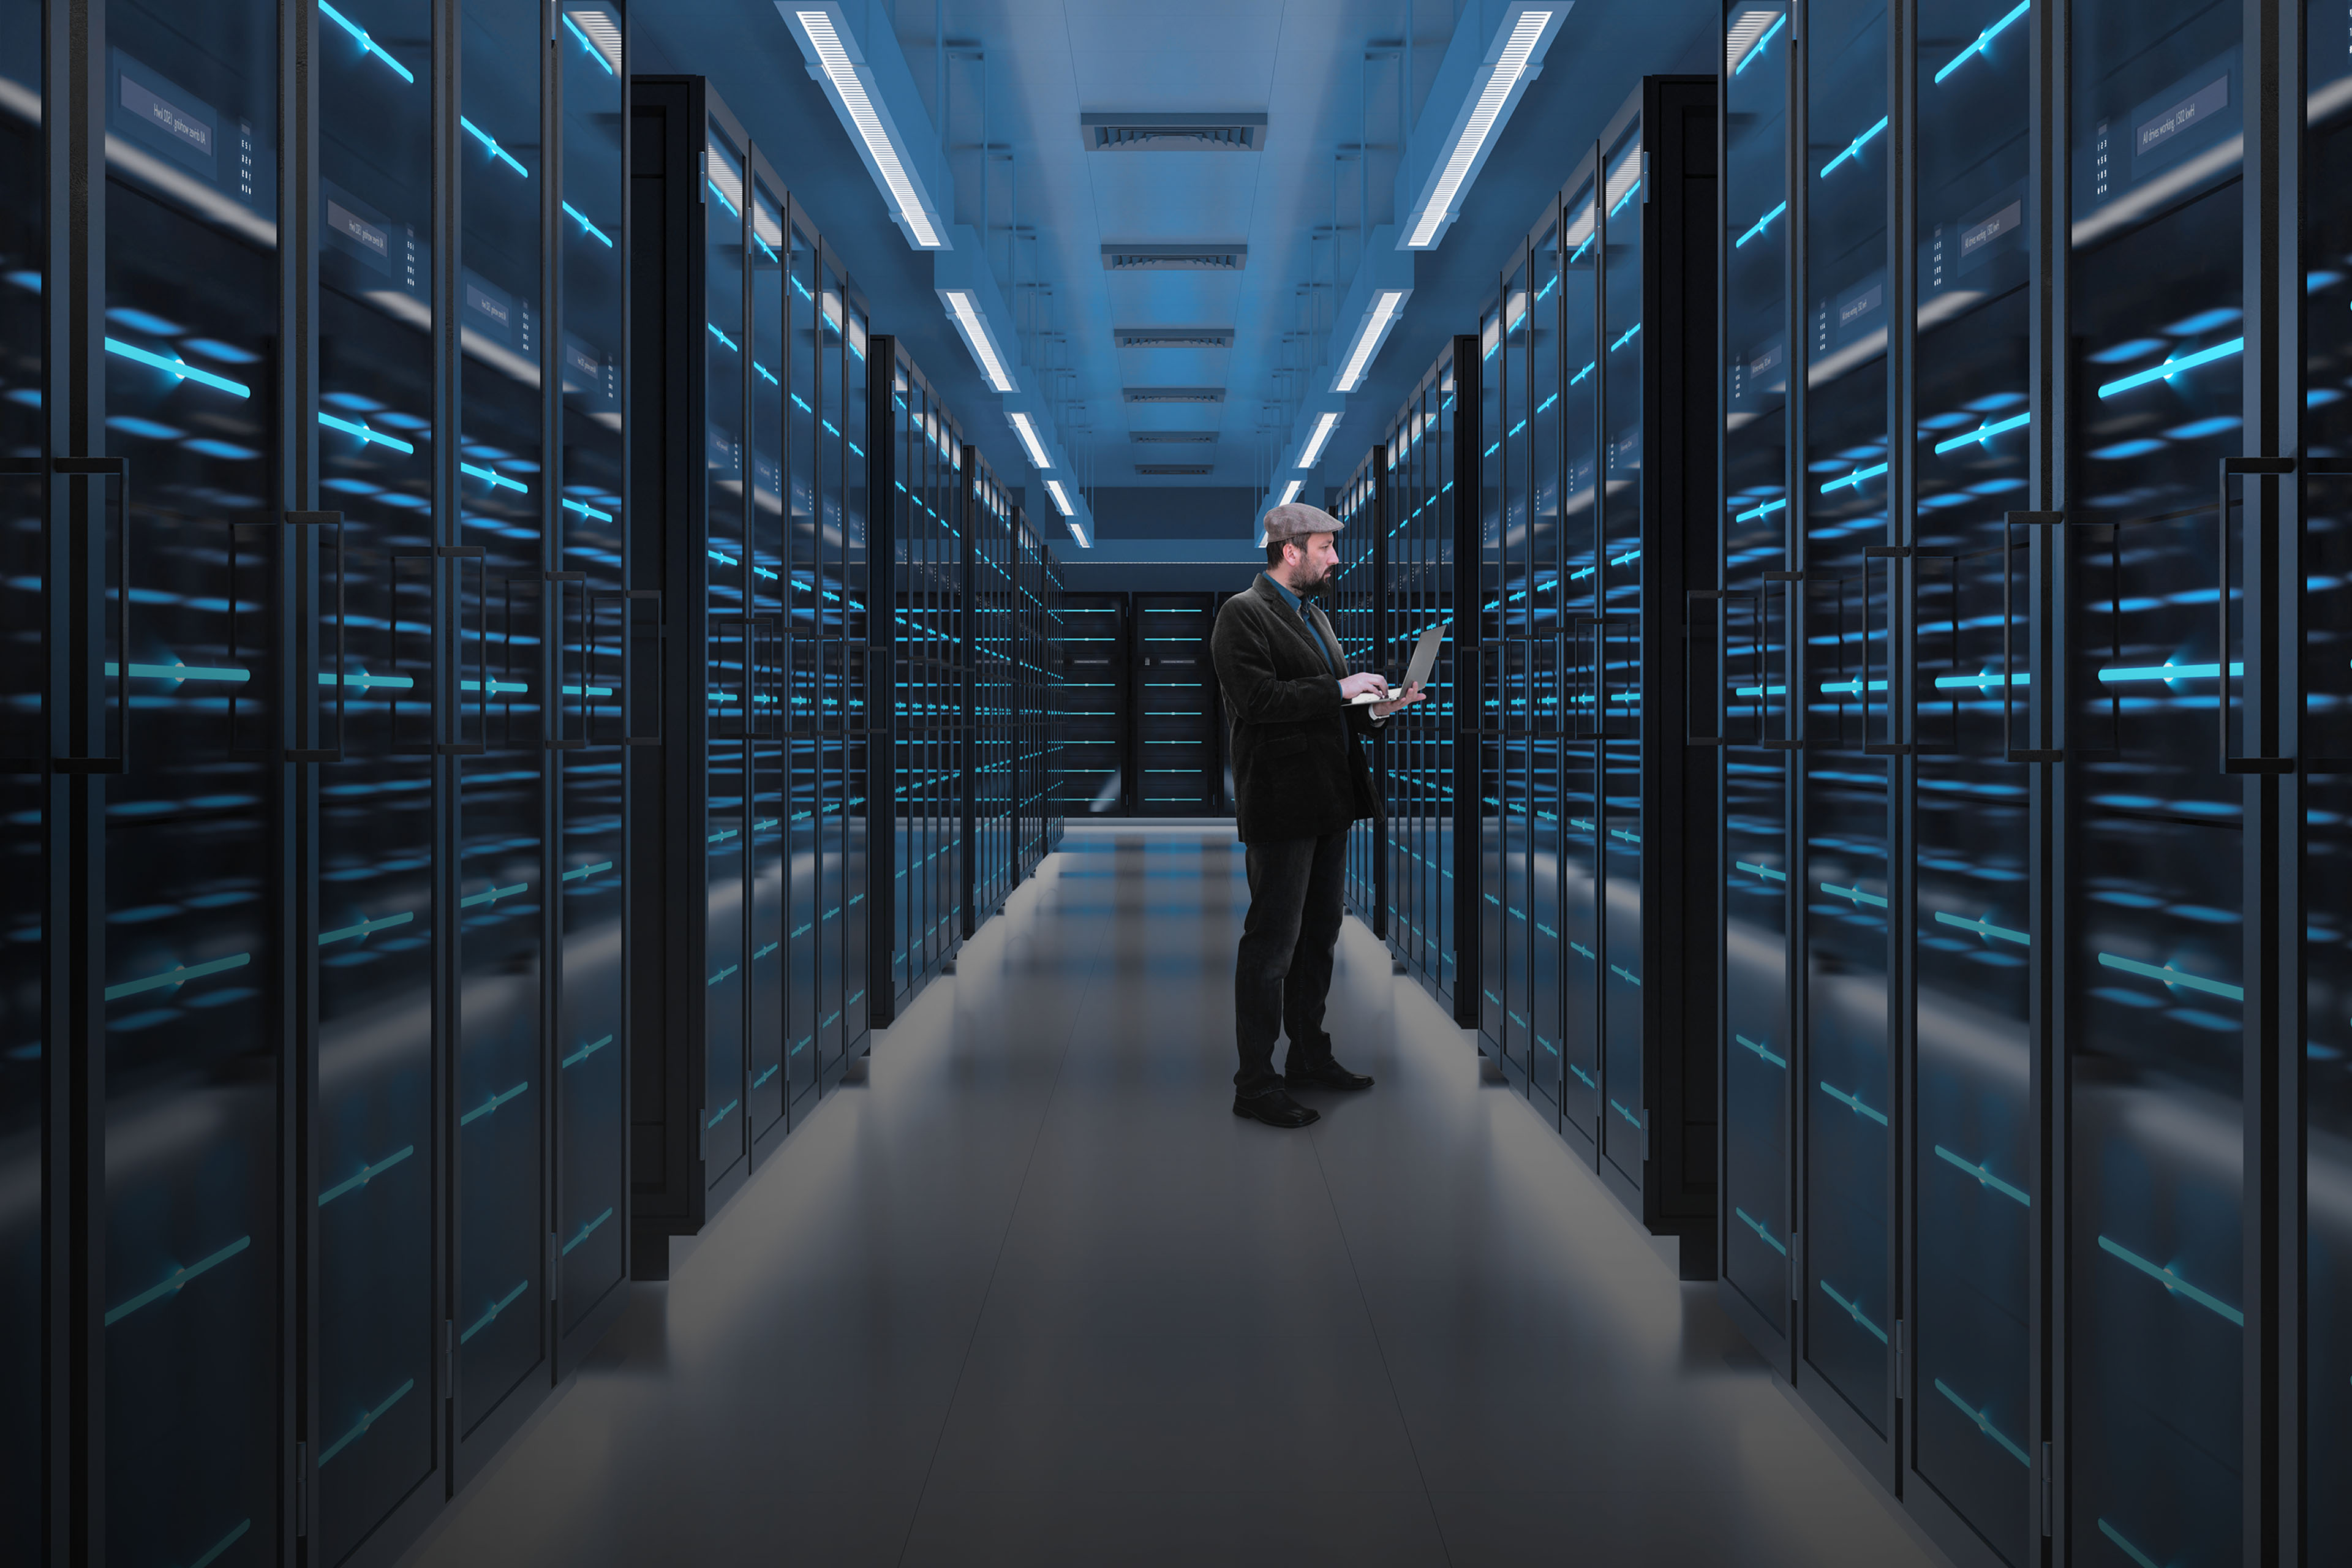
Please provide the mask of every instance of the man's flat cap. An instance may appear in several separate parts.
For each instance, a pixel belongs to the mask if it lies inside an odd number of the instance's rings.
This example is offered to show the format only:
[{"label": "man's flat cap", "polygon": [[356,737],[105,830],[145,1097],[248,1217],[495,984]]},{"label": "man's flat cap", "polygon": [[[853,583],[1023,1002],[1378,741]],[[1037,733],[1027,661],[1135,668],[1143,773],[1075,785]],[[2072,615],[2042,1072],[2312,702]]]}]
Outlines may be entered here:
[{"label": "man's flat cap", "polygon": [[1344,524],[1330,514],[1316,507],[1300,502],[1288,502],[1276,506],[1264,515],[1262,525],[1265,541],[1273,542],[1319,533],[1335,533],[1343,530]]}]

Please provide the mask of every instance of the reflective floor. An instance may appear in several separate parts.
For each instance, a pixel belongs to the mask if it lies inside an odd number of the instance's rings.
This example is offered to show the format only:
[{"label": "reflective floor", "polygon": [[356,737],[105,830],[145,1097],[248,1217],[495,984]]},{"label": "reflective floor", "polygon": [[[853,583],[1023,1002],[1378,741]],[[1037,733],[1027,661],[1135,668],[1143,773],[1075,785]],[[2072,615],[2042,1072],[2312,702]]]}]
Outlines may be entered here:
[{"label": "reflective floor", "polygon": [[420,1564],[1869,1564],[1880,1568],[1936,1562],[1742,1346],[1705,1285],[1685,1285],[1556,1137],[1503,1088],[1482,1084],[1474,1050],[1360,924],[1345,928],[1328,1026],[1345,1062],[1381,1079],[1367,1095],[1315,1097],[1325,1120],[1303,1135],[1231,1117],[1231,971],[1245,888],[1229,828],[1073,826],[1066,846],[875,1046],[870,1076],[794,1134],[659,1285],[646,1285],[594,1362],[501,1457],[410,1560]]}]

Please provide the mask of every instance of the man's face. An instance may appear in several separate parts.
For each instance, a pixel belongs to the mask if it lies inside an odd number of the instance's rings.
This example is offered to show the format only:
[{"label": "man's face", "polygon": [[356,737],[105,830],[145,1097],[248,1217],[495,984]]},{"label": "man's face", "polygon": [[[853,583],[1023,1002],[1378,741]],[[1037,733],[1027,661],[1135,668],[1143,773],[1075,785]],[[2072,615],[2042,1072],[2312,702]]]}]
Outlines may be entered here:
[{"label": "man's face", "polygon": [[1302,596],[1315,595],[1327,587],[1338,563],[1335,534],[1318,532],[1295,542],[1301,553],[1292,570],[1291,589]]}]

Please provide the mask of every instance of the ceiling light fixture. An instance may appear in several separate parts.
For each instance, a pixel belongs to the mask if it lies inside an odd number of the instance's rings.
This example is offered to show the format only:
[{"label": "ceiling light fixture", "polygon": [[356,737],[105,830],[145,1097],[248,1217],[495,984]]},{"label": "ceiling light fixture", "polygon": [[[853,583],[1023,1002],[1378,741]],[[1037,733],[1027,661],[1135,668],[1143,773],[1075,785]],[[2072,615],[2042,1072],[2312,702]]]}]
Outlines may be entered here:
[{"label": "ceiling light fixture", "polygon": [[1017,385],[972,292],[967,289],[944,290],[941,295],[950,317],[992,390],[1001,394],[1016,391]]},{"label": "ceiling light fixture", "polygon": [[1007,417],[1033,465],[1041,472],[1052,470],[1054,465],[1029,413],[1021,409],[1008,412]]},{"label": "ceiling light fixture", "polygon": [[[1433,248],[1446,226],[1459,216],[1458,205],[1528,79],[1533,77],[1568,5],[1516,6],[1507,12],[1486,57],[1473,71],[1459,116],[1433,162],[1429,177],[1406,222],[1402,249]],[[1482,13],[1473,8],[1466,20],[1474,26]]]},{"label": "ceiling light fixture", "polygon": [[1342,414],[1337,410],[1326,410],[1319,416],[1296,466],[1301,469],[1313,469],[1318,465],[1324,447],[1339,422]]},{"label": "ceiling light fixture", "polygon": [[1288,504],[1295,500],[1304,487],[1305,480],[1295,479],[1288,482],[1282,495],[1280,504]]},{"label": "ceiling light fixture", "polygon": [[1075,517],[1075,510],[1060,479],[1046,479],[1045,486],[1062,516],[1066,519]]},{"label": "ceiling light fixture", "polygon": [[836,7],[795,6],[785,12],[803,47],[825,82],[837,112],[859,142],[871,173],[886,192],[894,208],[892,218],[904,226],[913,246],[925,249],[947,248],[939,222],[914,171],[912,156],[903,151],[892,121],[869,89],[874,75],[867,63],[852,58]]},{"label": "ceiling light fixture", "polygon": [[1382,289],[1377,294],[1360,326],[1331,386],[1332,391],[1350,395],[1360,387],[1376,355],[1401,316],[1410,289]]}]

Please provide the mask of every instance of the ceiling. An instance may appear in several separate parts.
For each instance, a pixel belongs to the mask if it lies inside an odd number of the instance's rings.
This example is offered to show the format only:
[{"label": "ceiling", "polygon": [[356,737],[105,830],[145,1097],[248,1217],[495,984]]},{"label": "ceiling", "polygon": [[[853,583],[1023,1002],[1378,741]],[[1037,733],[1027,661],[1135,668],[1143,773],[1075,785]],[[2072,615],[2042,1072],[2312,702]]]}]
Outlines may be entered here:
[{"label": "ceiling", "polygon": [[[871,0],[876,26],[891,26],[950,155],[957,221],[988,233],[989,255],[1083,485],[1096,492],[1165,485],[1262,494],[1293,431],[1299,396],[1327,384],[1332,311],[1351,279],[1366,229],[1391,220],[1398,151],[1454,26],[1457,0]],[[641,0],[632,7],[634,68],[705,73],[778,165],[874,302],[876,330],[897,331],[1000,472],[1020,484],[1027,469],[931,289],[930,258],[907,246],[770,0]],[[1579,0],[1442,246],[1417,259],[1416,295],[1325,457],[1324,481],[1342,482],[1387,415],[1452,331],[1469,330],[1505,249],[1643,71],[1710,68],[1711,0]],[[1260,151],[1090,151],[1082,115],[1137,113],[1265,117]],[[1107,269],[1104,247],[1209,247],[1244,258],[1213,270]],[[1224,342],[1138,345],[1129,329],[1203,328]],[[1135,393],[1189,391],[1186,401],[1133,401]]]}]

